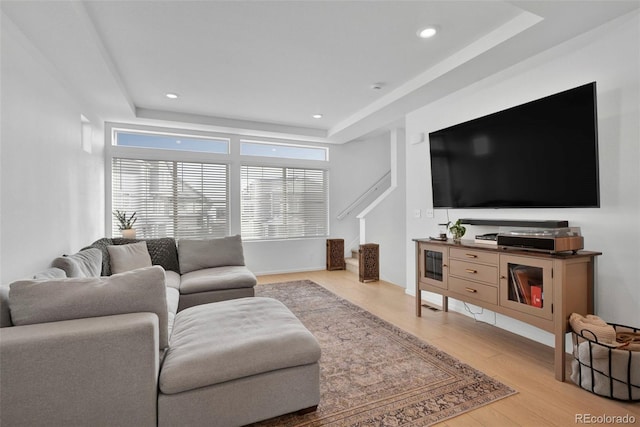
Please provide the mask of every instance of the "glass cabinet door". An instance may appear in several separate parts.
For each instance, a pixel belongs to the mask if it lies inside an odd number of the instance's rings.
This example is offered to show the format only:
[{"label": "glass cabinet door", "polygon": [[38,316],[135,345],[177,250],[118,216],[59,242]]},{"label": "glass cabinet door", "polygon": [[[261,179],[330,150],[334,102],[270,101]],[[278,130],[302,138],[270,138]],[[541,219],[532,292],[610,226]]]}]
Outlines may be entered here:
[{"label": "glass cabinet door", "polygon": [[552,308],[553,294],[552,271],[552,261],[513,256],[502,256],[500,266],[500,302],[502,306],[547,319],[552,320],[553,316]]},{"label": "glass cabinet door", "polygon": [[419,262],[420,282],[430,285],[445,289],[447,289],[447,283],[448,251],[447,247],[425,244],[420,244],[420,257]]}]

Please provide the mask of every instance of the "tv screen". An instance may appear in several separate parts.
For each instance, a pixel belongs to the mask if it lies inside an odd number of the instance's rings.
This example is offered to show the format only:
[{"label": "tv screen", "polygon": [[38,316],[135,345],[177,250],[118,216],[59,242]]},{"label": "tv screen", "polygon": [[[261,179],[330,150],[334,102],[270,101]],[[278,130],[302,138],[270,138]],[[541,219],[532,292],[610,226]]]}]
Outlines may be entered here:
[{"label": "tv screen", "polygon": [[596,82],[588,84],[434,132],[429,133],[433,203],[434,208],[546,208],[569,207],[599,207],[599,184],[597,134]]}]

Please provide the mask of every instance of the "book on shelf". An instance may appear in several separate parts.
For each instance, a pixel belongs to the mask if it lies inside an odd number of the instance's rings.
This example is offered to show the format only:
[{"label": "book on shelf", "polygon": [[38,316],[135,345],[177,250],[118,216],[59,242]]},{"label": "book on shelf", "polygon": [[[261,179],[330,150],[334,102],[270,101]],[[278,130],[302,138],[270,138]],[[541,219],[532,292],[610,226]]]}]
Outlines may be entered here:
[{"label": "book on shelf", "polygon": [[515,267],[514,270],[514,275],[515,275],[522,302],[529,305],[531,304],[531,285],[528,274],[526,268]]},{"label": "book on shelf", "polygon": [[517,282],[517,280],[514,273],[514,268],[509,268],[509,270],[511,277],[511,282],[512,286],[509,289],[509,299],[513,301],[517,301],[519,303],[523,302],[521,300]]},{"label": "book on shelf", "polygon": [[511,300],[541,308],[542,308],[542,281],[539,269],[535,267],[530,267],[518,265],[513,267],[509,267],[512,285],[509,290]]},{"label": "book on shelf", "polygon": [[531,305],[536,306],[534,307],[542,308],[543,304],[542,287],[537,285],[532,285],[531,288],[531,297],[532,301]]}]

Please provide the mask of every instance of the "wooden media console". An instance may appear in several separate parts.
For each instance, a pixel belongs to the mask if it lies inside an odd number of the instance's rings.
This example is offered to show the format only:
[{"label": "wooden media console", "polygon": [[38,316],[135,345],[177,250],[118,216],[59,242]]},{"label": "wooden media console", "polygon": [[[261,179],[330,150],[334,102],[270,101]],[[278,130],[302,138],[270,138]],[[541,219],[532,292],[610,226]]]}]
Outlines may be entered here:
[{"label": "wooden media console", "polygon": [[414,239],[416,252],[416,315],[421,316],[422,304],[420,291],[427,291],[442,295],[442,310],[448,311],[448,297],[481,307],[519,320],[554,334],[555,338],[554,363],[556,379],[563,382],[565,378],[565,335],[569,331],[568,318],[571,313],[594,314],[594,261],[599,252],[579,251],[575,254],[569,253],[552,254],[499,248],[494,246],[464,240],[459,244],[450,240],[442,242],[428,239]]}]

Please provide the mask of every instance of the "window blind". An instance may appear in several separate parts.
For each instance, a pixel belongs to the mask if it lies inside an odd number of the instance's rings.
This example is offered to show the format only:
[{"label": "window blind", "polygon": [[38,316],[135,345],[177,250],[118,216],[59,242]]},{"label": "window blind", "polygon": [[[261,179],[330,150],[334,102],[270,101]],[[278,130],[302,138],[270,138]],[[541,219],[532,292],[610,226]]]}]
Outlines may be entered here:
[{"label": "window blind", "polygon": [[[165,237],[183,238],[192,237],[222,237],[229,233],[229,192],[228,165],[220,164],[113,158],[112,163],[112,208],[129,213],[137,212],[137,221],[135,225],[138,237],[148,238]],[[118,235],[118,223],[114,219],[112,226],[114,236]]]},{"label": "window blind", "polygon": [[327,170],[262,166],[243,166],[241,168],[241,225],[243,239],[275,239],[328,236],[328,187]]}]

